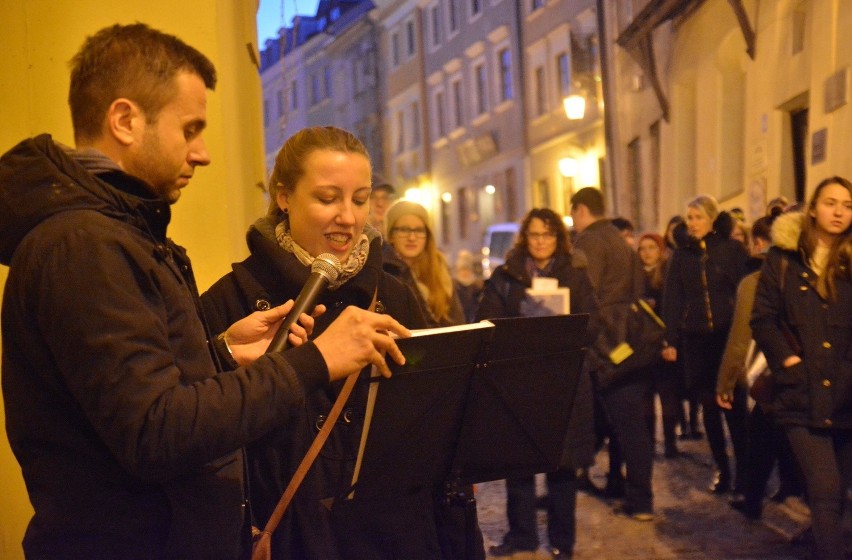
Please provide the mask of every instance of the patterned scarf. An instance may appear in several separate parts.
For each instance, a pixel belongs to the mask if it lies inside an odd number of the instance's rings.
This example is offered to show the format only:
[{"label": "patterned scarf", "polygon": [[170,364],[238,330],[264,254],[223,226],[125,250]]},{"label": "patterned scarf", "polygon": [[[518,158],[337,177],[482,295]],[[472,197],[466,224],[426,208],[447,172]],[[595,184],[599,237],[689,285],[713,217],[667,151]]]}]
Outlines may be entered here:
[{"label": "patterned scarf", "polygon": [[[335,281],[329,283],[329,290],[336,290],[350,279],[359,273],[365,264],[369,253],[370,240],[366,233],[362,232],[356,241],[355,245],[348,258],[342,265],[340,273]],[[291,253],[304,265],[310,268],[316,257],[312,256],[291,238],[288,214],[281,214],[281,219],[275,227],[275,234],[278,244],[286,251]]]}]

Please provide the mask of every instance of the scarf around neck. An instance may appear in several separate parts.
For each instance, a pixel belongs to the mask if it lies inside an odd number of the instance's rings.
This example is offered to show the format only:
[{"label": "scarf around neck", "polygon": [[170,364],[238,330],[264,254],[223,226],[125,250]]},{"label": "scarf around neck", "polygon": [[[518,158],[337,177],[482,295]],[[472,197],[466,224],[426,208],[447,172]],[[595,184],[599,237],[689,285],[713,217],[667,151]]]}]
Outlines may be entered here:
[{"label": "scarf around neck", "polygon": [[[355,241],[355,245],[345,262],[341,263],[340,273],[335,281],[329,283],[329,290],[334,291],[360,272],[366,263],[369,252],[370,240],[369,235],[371,226],[365,225],[364,229]],[[290,232],[289,217],[281,212],[278,223],[274,227],[275,238],[281,248],[295,256],[300,263],[310,268],[317,257],[312,256],[302,247],[292,239]]]}]

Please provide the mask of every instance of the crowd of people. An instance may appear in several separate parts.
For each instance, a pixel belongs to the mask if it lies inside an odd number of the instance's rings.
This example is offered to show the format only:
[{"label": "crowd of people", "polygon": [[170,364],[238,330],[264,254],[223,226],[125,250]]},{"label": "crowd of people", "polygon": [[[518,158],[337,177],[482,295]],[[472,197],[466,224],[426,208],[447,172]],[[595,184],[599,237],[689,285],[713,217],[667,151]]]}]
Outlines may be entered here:
[{"label": "crowd of people", "polygon": [[[471,253],[461,253],[452,267],[440,251],[426,207],[397,197],[394,186],[374,179],[369,153],[355,135],[334,127],[311,127],[296,133],[280,148],[269,183],[270,208],[246,232],[249,256],[199,296],[186,252],[166,236],[171,208],[195,171],[211,162],[202,135],[206,122],[206,91],[216,87],[216,69],[204,55],[180,40],[141,24],[111,26],[88,38],[72,62],[70,102],[76,146],[72,148],[43,135],[23,141],[0,160],[0,262],[10,267],[2,308],[3,378],[7,434],[24,476],[34,511],[22,545],[28,558],[247,558],[257,538],[271,538],[271,558],[484,559],[473,486],[451,479],[403,493],[353,494],[352,481],[369,395],[371,368],[389,377],[388,359],[401,365],[405,360],[395,340],[416,328],[450,326],[483,319],[540,315],[527,291],[537,278],[550,278],[570,290],[571,313],[588,313],[588,346],[558,470],[547,474],[547,529],[553,558],[573,556],[578,490],[613,500],[613,512],[642,523],[655,519],[652,477],[659,395],[665,458],[679,458],[678,437],[707,438],[717,470],[709,488],[749,518],[759,518],[771,469],[778,462],[782,495],[803,494],[810,506],[817,559],[844,558],[842,518],[852,474],[852,234],[852,183],[838,176],[823,180],[799,211],[775,204],[750,227],[707,195],[694,197],[662,233],[637,234],[628,219],[607,219],[603,193],[583,187],[571,197],[571,230],[554,210],[535,207],[522,219],[515,245],[487,281],[477,277]],[[534,478],[525,476],[506,479],[508,534],[489,553],[501,557],[539,548]],[[625,374],[617,368],[631,306],[640,298],[665,321],[665,339],[653,363]],[[266,350],[314,268],[328,254],[341,264],[315,306],[290,327],[284,351]],[[327,420],[335,427],[272,536],[263,529],[276,515],[280,497]],[[596,488],[587,473],[603,448],[609,455],[606,487]],[[339,398],[345,408],[338,421],[331,415]]]}]

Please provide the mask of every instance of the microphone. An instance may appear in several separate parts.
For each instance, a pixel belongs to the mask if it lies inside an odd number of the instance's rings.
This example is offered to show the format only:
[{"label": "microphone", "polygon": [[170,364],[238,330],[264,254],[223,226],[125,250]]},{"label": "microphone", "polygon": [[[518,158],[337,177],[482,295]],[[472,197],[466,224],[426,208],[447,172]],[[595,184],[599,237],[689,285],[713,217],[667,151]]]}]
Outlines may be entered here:
[{"label": "microphone", "polygon": [[292,324],[296,322],[301,314],[313,310],[317,300],[331,281],[336,280],[340,272],[341,265],[339,260],[334,254],[324,253],[316,257],[311,267],[311,274],[294,303],[293,307],[283,321],[266,352],[280,352],[287,348],[289,331]]}]

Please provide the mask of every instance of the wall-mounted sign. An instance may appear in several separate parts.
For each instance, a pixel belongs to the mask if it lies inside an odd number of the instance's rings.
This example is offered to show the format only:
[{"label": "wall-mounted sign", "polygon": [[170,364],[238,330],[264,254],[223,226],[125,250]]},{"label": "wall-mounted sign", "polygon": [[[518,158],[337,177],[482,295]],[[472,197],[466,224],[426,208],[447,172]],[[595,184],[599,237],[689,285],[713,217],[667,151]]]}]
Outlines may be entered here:
[{"label": "wall-mounted sign", "polygon": [[827,148],[827,128],[823,128],[812,133],[811,156],[811,164],[814,165],[825,161]]}]

